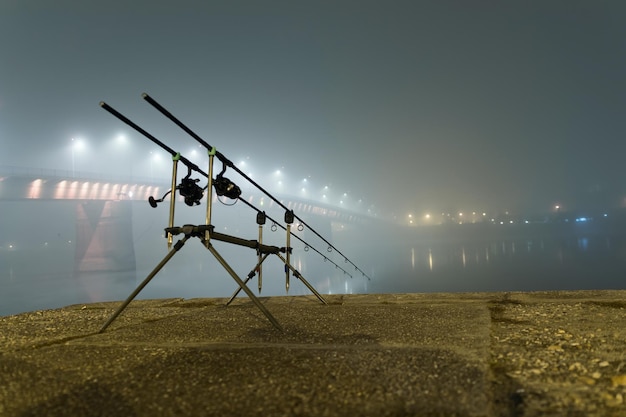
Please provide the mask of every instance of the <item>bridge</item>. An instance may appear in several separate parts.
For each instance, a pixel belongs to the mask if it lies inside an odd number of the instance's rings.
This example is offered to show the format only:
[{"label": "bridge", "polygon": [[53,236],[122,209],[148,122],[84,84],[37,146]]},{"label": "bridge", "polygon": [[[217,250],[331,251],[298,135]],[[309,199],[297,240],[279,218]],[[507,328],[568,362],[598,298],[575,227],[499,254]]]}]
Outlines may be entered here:
[{"label": "bridge", "polygon": [[[0,237],[0,256],[8,257],[10,252],[28,252],[41,261],[34,264],[23,258],[21,266],[5,261],[6,274],[19,274],[20,268],[45,270],[45,263],[65,258],[65,265],[73,265],[66,272],[78,277],[95,273],[135,271],[140,275],[163,254],[165,243],[162,230],[167,224],[168,209],[163,207],[151,208],[147,201],[150,196],[160,197],[170,188],[166,178],[136,178],[75,171],[2,166],[0,170],[0,207],[3,215],[1,222],[3,233]],[[357,229],[376,218],[366,210],[359,210],[358,204],[350,208],[345,200],[336,204],[295,195],[273,193],[286,206],[341,250],[347,231]],[[255,220],[255,213],[244,205],[223,208],[214,192],[214,223],[228,233],[250,239],[257,239],[258,229]],[[246,201],[282,223],[284,210],[272,200],[259,192],[254,192],[241,184]],[[351,275],[355,272],[342,258],[328,252],[329,248],[306,229],[301,230],[296,222],[292,230]],[[189,207],[176,201],[176,225],[204,222],[203,209]],[[310,254],[306,258],[300,249],[292,260],[300,271],[312,263]],[[284,232],[270,235],[268,230],[264,239],[280,240],[271,244],[285,247]],[[343,278],[346,274],[335,268],[334,274]],[[333,283],[320,291],[333,292]],[[268,228],[276,229],[272,221],[268,221]],[[310,248],[300,245],[305,252]],[[292,246],[298,243],[292,240]]]},{"label": "bridge", "polygon": [[[47,201],[58,200],[93,201],[93,200],[146,202],[150,196],[159,196],[169,189],[169,181],[159,181],[152,178],[128,178],[123,176],[105,175],[99,173],[77,172],[63,170],[30,168],[11,166],[0,166],[0,201],[41,200]],[[322,216],[349,223],[358,223],[376,217],[369,206],[365,211],[361,205],[350,206],[341,199],[337,205],[321,200],[315,200],[292,194],[275,193],[288,208],[303,214],[309,213],[318,216]],[[247,201],[254,205],[263,205],[267,199],[270,209],[275,203],[256,190],[253,194],[248,194]],[[184,200],[179,196],[180,202]]]}]

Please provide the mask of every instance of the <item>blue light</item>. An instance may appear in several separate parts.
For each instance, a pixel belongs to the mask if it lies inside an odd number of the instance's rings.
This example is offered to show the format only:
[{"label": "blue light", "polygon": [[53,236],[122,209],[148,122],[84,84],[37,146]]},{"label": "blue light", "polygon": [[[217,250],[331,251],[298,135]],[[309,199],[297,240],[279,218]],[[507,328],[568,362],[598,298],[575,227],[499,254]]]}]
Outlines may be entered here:
[{"label": "blue light", "polygon": [[587,222],[588,220],[588,218],[586,217],[580,217],[575,219],[576,222]]}]

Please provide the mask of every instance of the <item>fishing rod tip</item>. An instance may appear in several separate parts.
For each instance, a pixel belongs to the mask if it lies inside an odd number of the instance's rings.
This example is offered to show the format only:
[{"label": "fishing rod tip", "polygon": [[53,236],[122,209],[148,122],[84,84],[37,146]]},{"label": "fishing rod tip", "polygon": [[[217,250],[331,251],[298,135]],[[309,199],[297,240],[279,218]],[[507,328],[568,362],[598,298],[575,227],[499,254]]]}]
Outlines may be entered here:
[{"label": "fishing rod tip", "polygon": [[100,101],[99,103],[100,107],[103,107],[107,104],[103,101]]},{"label": "fishing rod tip", "polygon": [[146,99],[144,98],[148,97],[148,94],[144,92],[141,94],[142,98]]}]

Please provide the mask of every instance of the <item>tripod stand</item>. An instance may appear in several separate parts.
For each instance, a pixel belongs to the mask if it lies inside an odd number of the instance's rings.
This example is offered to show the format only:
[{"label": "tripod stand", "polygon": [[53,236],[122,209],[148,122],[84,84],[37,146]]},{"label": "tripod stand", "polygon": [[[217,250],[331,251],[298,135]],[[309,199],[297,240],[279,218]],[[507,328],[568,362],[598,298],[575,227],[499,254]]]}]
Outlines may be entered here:
[{"label": "tripod stand", "polygon": [[[258,285],[260,292],[262,284],[262,262],[271,254],[277,255],[285,265],[286,287],[288,292],[290,271],[299,279],[326,305],[325,300],[302,276],[290,263],[290,257],[292,250],[290,246],[291,228],[295,216],[293,210],[288,210],[281,202],[280,205],[286,210],[285,217],[287,236],[286,246],[281,248],[262,244],[262,226],[265,222],[265,213],[257,209],[257,222],[259,226],[259,241],[243,239],[215,232],[211,222],[213,187],[219,196],[241,201],[253,208],[255,207],[240,198],[241,189],[227,178],[223,176],[227,167],[231,167],[260,190],[278,202],[274,197],[234,166],[232,162],[209,145],[186,126],[146,94],[142,96],[162,113],[197,140],[209,151],[208,172],[204,172],[196,165],[180,154],[172,149],[104,102],[100,102],[101,107],[171,154],[173,163],[172,167],[171,188],[159,200],[151,196],[148,201],[154,208],[170,194],[169,226],[165,229],[167,239],[168,253],[133,292],[129,296],[102,327],[99,332],[103,332],[165,265],[185,244],[192,237],[197,237],[240,286],[228,303],[228,305],[242,289],[266,316],[275,327],[282,331],[282,327],[245,284],[253,277],[256,269],[259,273]],[[244,283],[211,244],[211,239],[257,249],[258,263]],[[204,225],[187,225],[180,227],[174,227],[175,202],[177,189],[188,206],[199,205],[206,188],[207,192],[206,216]],[[188,173],[177,186],[177,170],[179,160],[187,167]],[[190,178],[193,170],[207,178],[208,182],[204,189],[197,185],[198,179]],[[213,167],[215,155],[223,163],[222,171],[213,179]],[[172,248],[174,235],[184,234],[184,237],[176,242]],[[314,233],[330,245],[329,250],[333,246],[315,231]],[[347,273],[343,268],[331,261],[338,268]],[[308,243],[294,235],[309,247]],[[284,257],[279,253],[285,253]]]},{"label": "tripod stand", "polygon": [[[181,227],[173,227],[175,210],[176,190],[178,189],[185,198],[185,202],[189,205],[199,204],[199,200],[203,194],[195,189],[191,192],[183,191],[182,184],[177,187],[177,170],[178,162],[182,160],[189,169],[189,173],[185,179],[188,185],[191,172],[196,166],[191,164],[179,154],[166,147],[165,149],[170,150],[173,157],[172,174],[172,186],[170,196],[169,226],[165,230],[168,241],[169,252],[144,280],[127,298],[123,303],[102,327],[99,331],[101,333],[117,318],[128,305],[177,252],[183,247],[189,238],[198,237],[204,245],[224,268],[277,329],[282,331],[282,327],[269,311],[252,292],[213,246],[210,241],[211,238],[231,243],[254,248],[263,253],[278,253],[281,248],[262,245],[255,241],[250,241],[214,232],[211,222],[212,191],[213,185],[213,165],[216,152],[215,148],[209,149],[209,166],[208,171],[206,224],[198,226],[188,225]],[[173,236],[183,233],[185,235],[172,248]],[[156,200],[151,199],[150,204],[156,206]]]},{"label": "tripod stand", "polygon": [[[175,210],[176,189],[185,197],[185,202],[189,205],[197,205],[202,197],[203,191],[190,177],[192,169],[199,169],[179,154],[166,147],[163,148],[171,151],[173,157],[172,180],[172,187],[170,191],[170,202],[169,225],[165,230],[168,241],[169,252],[127,298],[102,327],[99,331],[101,333],[120,315],[129,304],[187,242],[192,237],[198,238],[240,287],[226,305],[228,305],[242,289],[252,301],[264,314],[277,330],[283,331],[282,327],[269,311],[252,292],[246,284],[254,275],[249,276],[245,282],[240,278],[214,247],[211,243],[212,239],[255,249],[259,257],[259,261],[253,271],[260,270],[262,262],[271,254],[275,254],[284,262],[288,288],[289,270],[293,271],[294,276],[298,278],[326,305],[324,298],[289,264],[289,256],[293,248],[289,247],[290,225],[293,218],[293,213],[285,215],[286,220],[292,219],[288,221],[287,236],[287,247],[281,247],[264,245],[257,240],[248,240],[216,232],[211,224],[213,177],[213,165],[216,152],[214,147],[209,152],[209,166],[208,171],[206,225],[185,225],[181,227],[173,226]],[[227,195],[233,191],[233,187],[238,188],[232,183],[226,184],[220,174],[221,185],[216,184],[217,195]],[[177,166],[179,161],[185,163],[189,169],[189,173],[183,180],[182,184],[177,186]],[[164,199],[156,200],[150,197],[150,204],[154,207]],[[173,237],[181,234],[185,235],[172,246]],[[260,220],[257,216],[257,221],[261,227]],[[286,254],[286,258],[282,256],[281,252]],[[259,288],[262,283],[259,279]],[[259,232],[261,237],[261,228]]]},{"label": "tripod stand", "polygon": [[108,320],[99,331],[101,333],[109,326],[138,294],[185,244],[192,237],[196,237],[200,239],[203,244],[226,270],[250,298],[253,302],[263,313],[278,330],[283,331],[282,327],[269,311],[252,292],[213,246],[210,242],[205,240],[207,232],[213,239],[255,248],[260,252],[268,255],[273,252],[277,254],[284,248],[262,245],[255,241],[248,241],[219,233],[213,231],[213,226],[209,225],[202,225],[198,226],[190,225],[186,225],[181,227],[170,227],[165,229],[169,236],[173,236],[184,233],[184,237],[176,242],[174,246],[162,260],[129,296],[124,302]]}]

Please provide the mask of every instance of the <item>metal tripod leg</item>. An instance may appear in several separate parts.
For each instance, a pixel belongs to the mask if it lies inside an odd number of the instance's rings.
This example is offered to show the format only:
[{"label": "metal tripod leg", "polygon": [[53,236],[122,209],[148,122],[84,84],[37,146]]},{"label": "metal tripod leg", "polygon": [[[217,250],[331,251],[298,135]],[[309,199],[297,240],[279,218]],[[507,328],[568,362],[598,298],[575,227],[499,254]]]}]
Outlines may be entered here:
[{"label": "metal tripod leg", "polygon": [[260,301],[247,286],[236,273],[221,256],[210,243],[206,247],[214,256],[218,261],[227,271],[237,283],[241,289],[243,289],[256,306],[261,310],[274,326],[274,327],[282,332],[284,331],[282,327],[269,311]]},{"label": "metal tripod leg", "polygon": [[[255,276],[255,271],[259,270],[260,266],[269,255],[269,253],[265,253],[260,259],[260,260],[248,275],[248,277],[243,281],[245,285],[246,284]],[[242,287],[238,287],[235,291],[231,297],[226,304],[228,306],[237,296],[240,292]],[[260,276],[259,274],[259,278],[260,280]]]},{"label": "metal tripod leg", "polygon": [[276,254],[284,263],[286,268],[288,268],[292,271],[294,276],[302,281],[307,287],[323,304],[327,304],[326,300],[322,296],[319,292],[317,292],[313,286],[290,264],[287,261],[281,254],[277,253]]},{"label": "metal tripod leg", "polygon": [[164,266],[184,245],[186,241],[191,237],[187,234],[185,237],[178,241],[176,243],[163,259],[144,280],[128,297],[124,302],[101,328],[98,333],[102,333],[121,313],[128,305],[150,281]]}]

